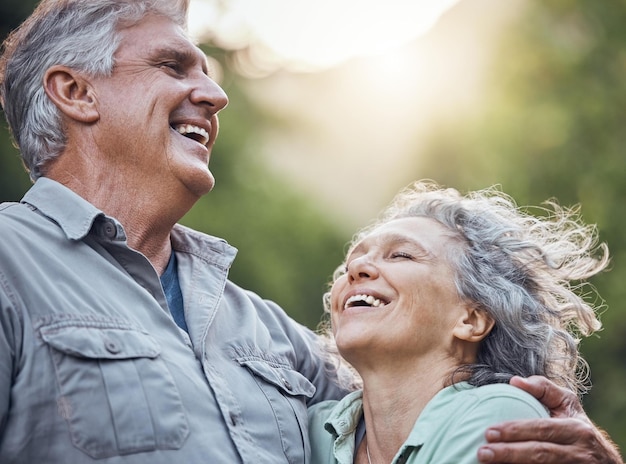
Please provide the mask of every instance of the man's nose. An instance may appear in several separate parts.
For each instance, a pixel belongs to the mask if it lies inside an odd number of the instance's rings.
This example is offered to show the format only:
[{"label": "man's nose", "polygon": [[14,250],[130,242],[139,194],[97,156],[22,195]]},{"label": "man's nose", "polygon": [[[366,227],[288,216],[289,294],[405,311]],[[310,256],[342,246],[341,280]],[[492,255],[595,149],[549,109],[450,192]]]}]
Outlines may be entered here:
[{"label": "man's nose", "polygon": [[212,79],[207,75],[201,72],[196,79],[191,96],[191,102],[198,104],[207,104],[210,108],[212,114],[216,114],[228,105],[228,98],[224,90]]}]

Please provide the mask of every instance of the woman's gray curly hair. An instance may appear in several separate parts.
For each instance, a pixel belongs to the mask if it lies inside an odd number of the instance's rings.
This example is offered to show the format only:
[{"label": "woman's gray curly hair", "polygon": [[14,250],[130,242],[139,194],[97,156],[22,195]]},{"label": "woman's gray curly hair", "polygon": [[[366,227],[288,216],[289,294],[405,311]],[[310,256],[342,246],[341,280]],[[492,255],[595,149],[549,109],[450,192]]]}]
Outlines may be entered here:
[{"label": "woman's gray curly hair", "polygon": [[[589,335],[602,328],[592,302],[585,301],[596,292],[585,280],[605,269],[610,261],[606,244],[598,245],[596,228],[581,221],[579,208],[563,208],[554,201],[548,202],[533,215],[517,206],[512,198],[493,187],[463,195],[451,188],[443,188],[431,181],[419,181],[399,193],[376,221],[353,236],[347,256],[355,245],[375,229],[394,219],[409,217],[424,217],[434,219],[451,231],[461,244],[462,254],[456,246],[447,256],[455,272],[455,283],[460,297],[488,313],[495,321],[492,331],[481,343],[476,363],[458,368],[455,374],[463,374],[470,384],[477,386],[507,382],[514,375],[542,375],[579,394],[587,390],[587,365],[578,352],[579,337]],[[344,263],[335,271],[333,282],[345,272]],[[325,310],[329,311],[329,292],[324,297]]]},{"label": "woman's gray curly hair", "polygon": [[97,76],[111,75],[114,64],[114,54],[119,44],[119,30],[136,23],[149,14],[165,16],[186,29],[189,0],[43,0],[28,19],[5,40],[3,53],[0,59],[0,99],[14,140],[21,153],[23,162],[33,181],[45,173],[45,166],[65,149],[66,139],[60,113],[44,92],[43,80],[46,70],[54,65],[64,65],[87,74]]}]

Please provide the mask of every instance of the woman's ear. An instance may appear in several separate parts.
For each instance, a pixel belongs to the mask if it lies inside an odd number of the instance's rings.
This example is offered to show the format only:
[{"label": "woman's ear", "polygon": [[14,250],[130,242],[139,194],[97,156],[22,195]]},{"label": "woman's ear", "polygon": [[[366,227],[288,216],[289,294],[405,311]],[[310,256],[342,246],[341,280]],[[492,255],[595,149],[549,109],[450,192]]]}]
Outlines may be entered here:
[{"label": "woman's ear", "polygon": [[487,336],[491,331],[495,323],[494,319],[485,311],[468,305],[465,309],[462,315],[458,320],[453,330],[453,335],[458,339],[470,342],[479,342]]},{"label": "woman's ear", "polygon": [[59,110],[62,113],[68,118],[83,123],[91,123],[96,122],[99,118],[92,87],[87,79],[80,73],[75,70],[65,66],[56,65],[49,68],[44,75],[44,88],[47,95]]}]

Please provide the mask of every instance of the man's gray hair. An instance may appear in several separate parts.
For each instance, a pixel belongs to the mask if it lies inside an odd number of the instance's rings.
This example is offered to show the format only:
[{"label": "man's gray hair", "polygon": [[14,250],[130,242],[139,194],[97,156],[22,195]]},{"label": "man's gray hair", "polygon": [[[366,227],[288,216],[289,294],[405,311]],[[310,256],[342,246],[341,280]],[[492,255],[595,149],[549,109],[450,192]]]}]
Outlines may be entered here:
[{"label": "man's gray hair", "polygon": [[66,138],[59,111],[46,95],[43,85],[44,74],[52,65],[63,65],[94,76],[110,76],[114,65],[114,54],[119,44],[118,30],[136,23],[146,16],[153,14],[167,17],[186,30],[189,0],[43,0],[28,19],[6,39],[0,62],[0,98],[14,141],[19,149],[25,166],[33,181],[44,174],[46,165],[61,154],[65,147]]}]

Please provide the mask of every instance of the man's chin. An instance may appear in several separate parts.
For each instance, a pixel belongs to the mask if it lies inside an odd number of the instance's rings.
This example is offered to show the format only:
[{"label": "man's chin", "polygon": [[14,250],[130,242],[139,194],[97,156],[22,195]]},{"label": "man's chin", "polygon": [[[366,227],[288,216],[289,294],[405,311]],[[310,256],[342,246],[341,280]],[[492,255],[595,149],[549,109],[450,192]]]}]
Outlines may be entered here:
[{"label": "man's chin", "polygon": [[210,171],[206,171],[204,176],[198,176],[185,183],[189,191],[199,198],[207,194],[212,191],[215,185],[215,179]]}]

